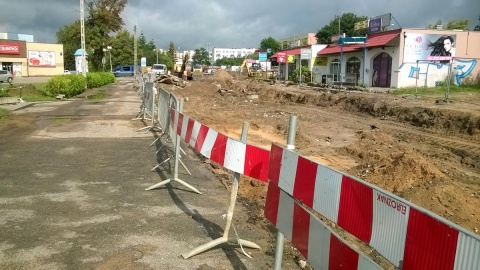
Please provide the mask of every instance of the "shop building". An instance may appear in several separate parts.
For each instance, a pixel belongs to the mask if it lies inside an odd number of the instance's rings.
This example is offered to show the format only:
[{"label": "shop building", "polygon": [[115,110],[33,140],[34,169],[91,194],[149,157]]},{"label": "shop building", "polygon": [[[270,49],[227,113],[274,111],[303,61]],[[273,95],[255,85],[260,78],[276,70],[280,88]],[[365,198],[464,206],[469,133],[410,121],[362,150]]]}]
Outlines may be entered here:
[{"label": "shop building", "polygon": [[63,74],[64,70],[63,45],[61,44],[53,44],[29,42],[20,40],[0,39],[0,66],[2,70],[10,70],[15,77],[30,76],[51,76]]},{"label": "shop building", "polygon": [[[316,82],[320,83],[354,85],[364,85],[368,87],[400,88],[418,85],[432,87],[446,80],[448,76],[452,76],[452,80],[459,85],[480,80],[480,67],[477,63],[480,59],[480,51],[478,47],[480,40],[480,32],[425,29],[398,29],[368,35],[364,44],[344,45],[333,44],[325,46],[315,54],[315,45],[307,46],[312,49],[312,58],[307,61],[302,60],[302,65],[310,68],[314,74]],[[272,58],[276,62],[279,55],[286,54],[286,63],[279,62],[279,67],[280,74],[290,74],[289,70],[295,69],[300,66],[300,48],[277,52]]]}]

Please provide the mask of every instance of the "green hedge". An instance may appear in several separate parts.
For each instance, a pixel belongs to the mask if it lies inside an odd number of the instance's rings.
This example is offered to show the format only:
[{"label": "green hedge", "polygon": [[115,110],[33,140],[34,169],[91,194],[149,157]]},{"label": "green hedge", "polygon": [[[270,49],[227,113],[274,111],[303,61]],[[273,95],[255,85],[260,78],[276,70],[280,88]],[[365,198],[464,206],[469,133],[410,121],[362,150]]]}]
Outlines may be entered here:
[{"label": "green hedge", "polygon": [[85,90],[85,84],[89,88],[94,88],[109,84],[115,82],[115,77],[113,73],[109,72],[101,72],[95,73],[89,72],[85,78],[82,74],[70,75],[62,75],[56,76],[50,79],[45,87],[46,90],[50,95],[55,96],[59,94],[63,94],[67,98],[83,93]]}]

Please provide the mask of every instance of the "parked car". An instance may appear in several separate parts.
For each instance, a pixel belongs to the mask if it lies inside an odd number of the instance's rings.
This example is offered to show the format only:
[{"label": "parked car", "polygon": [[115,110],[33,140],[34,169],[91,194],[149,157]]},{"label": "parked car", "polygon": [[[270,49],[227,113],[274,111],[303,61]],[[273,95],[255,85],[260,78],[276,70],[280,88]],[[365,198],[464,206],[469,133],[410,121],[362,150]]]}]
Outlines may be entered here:
[{"label": "parked car", "polygon": [[119,65],[121,66],[117,66],[113,72],[116,77],[131,76],[135,75],[134,74],[134,66],[132,65]]},{"label": "parked car", "polygon": [[12,84],[13,80],[13,76],[11,72],[7,70],[0,70],[0,83],[6,82],[10,84]]}]

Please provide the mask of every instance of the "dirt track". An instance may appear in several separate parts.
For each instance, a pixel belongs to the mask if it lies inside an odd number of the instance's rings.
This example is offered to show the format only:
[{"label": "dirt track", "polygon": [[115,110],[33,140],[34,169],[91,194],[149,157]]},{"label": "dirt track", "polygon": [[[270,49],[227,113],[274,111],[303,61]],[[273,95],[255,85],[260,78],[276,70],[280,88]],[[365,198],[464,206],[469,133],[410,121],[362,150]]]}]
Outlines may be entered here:
[{"label": "dirt track", "polygon": [[[363,179],[402,197],[474,232],[479,233],[480,227],[480,124],[480,94],[461,94],[451,95],[452,103],[442,105],[433,99],[396,96],[384,93],[331,91],[310,87],[287,86],[221,72],[213,76],[189,83],[185,89],[167,85],[159,85],[186,99],[185,113],[222,133],[238,138],[243,120],[250,123],[249,142],[268,149],[272,141],[285,144],[290,115],[296,115],[298,119],[296,142],[297,151],[315,160]],[[262,185],[244,185],[241,191],[244,195],[257,201],[261,209],[266,188]],[[256,94],[260,97],[253,100],[251,94]]]}]

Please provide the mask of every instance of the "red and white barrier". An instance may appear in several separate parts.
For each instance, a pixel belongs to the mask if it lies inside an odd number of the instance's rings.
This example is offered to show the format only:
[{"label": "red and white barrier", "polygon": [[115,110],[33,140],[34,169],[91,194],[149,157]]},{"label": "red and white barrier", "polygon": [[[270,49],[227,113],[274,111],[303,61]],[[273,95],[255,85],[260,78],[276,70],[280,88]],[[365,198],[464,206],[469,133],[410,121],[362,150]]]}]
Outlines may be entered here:
[{"label": "red and white barrier", "polygon": [[301,206],[289,195],[282,190],[274,183],[270,182],[268,188],[265,210],[265,217],[280,231],[286,236],[315,269],[359,269],[366,270],[383,269],[367,256],[352,247],[315,216]]},{"label": "red and white barrier", "polygon": [[[402,270],[415,269],[480,269],[480,237],[432,213],[375,186],[341,173],[323,165],[310,160],[280,146],[273,144],[270,153],[269,180],[287,193],[335,223],[364,242],[376,249],[381,255],[397,266],[402,265]],[[302,235],[308,232],[295,232]],[[299,225],[299,230],[306,230]]]},{"label": "red and white barrier", "polygon": [[173,109],[171,110],[172,124],[174,129],[181,138],[204,156],[226,168],[235,172],[266,182],[267,180],[269,160],[269,151],[261,148],[243,143],[235,139],[226,136],[177,111]]}]

